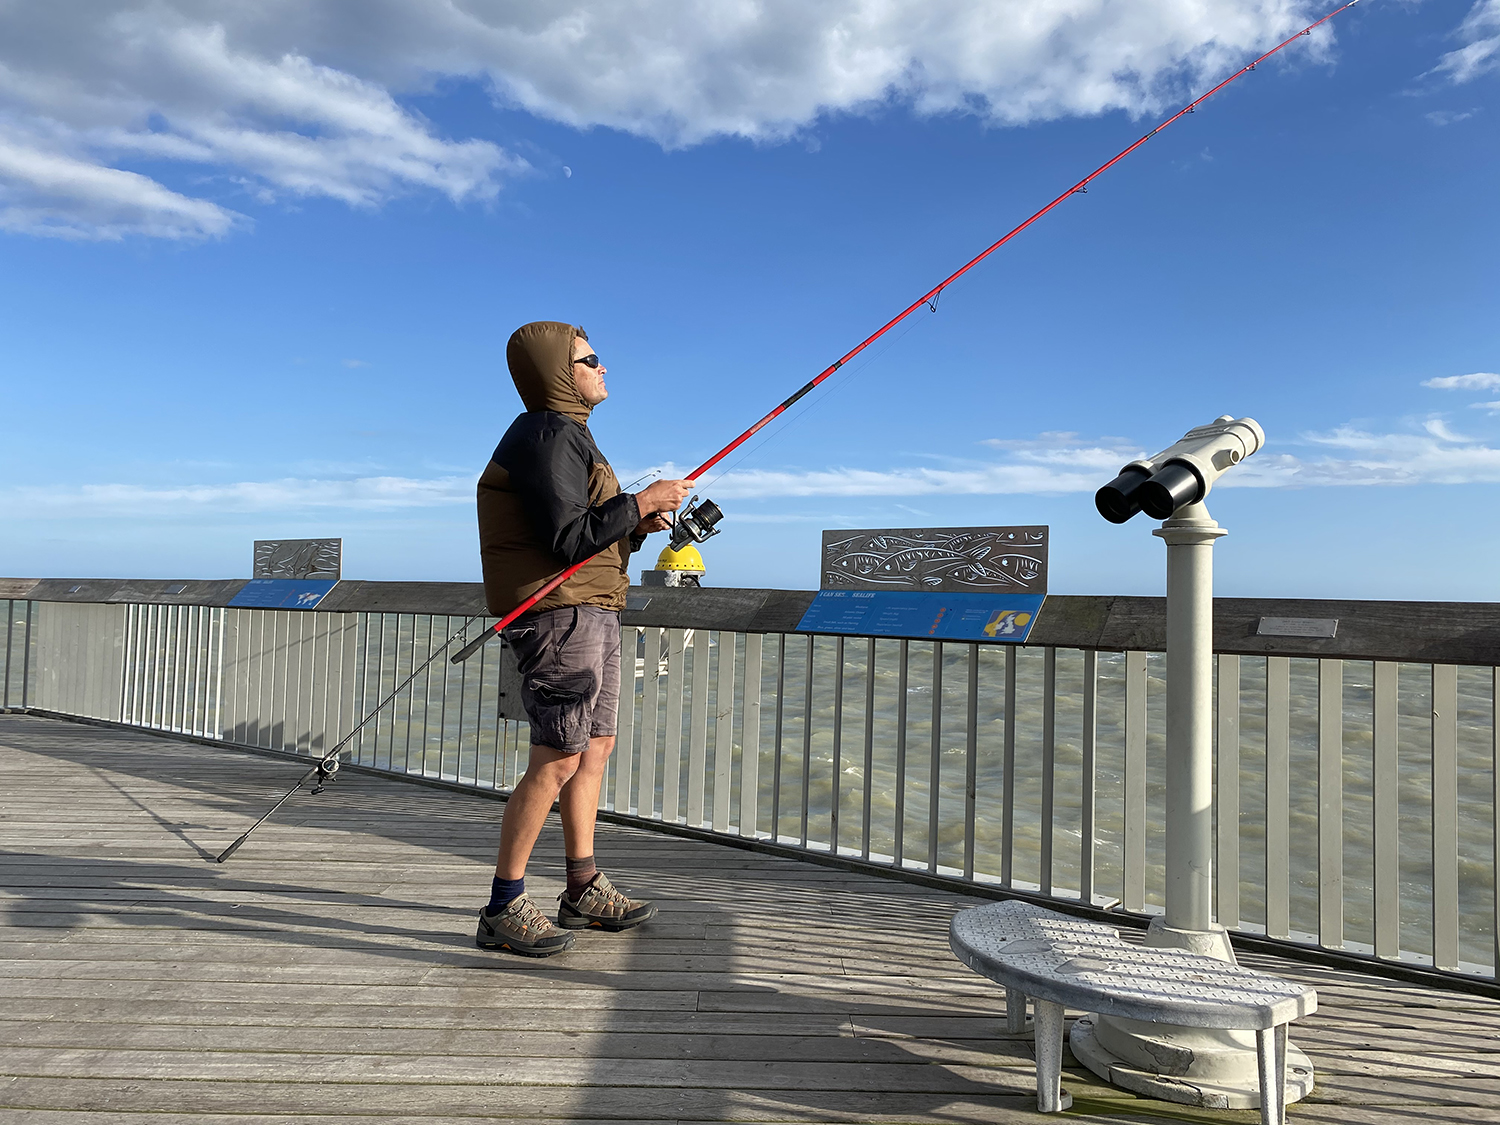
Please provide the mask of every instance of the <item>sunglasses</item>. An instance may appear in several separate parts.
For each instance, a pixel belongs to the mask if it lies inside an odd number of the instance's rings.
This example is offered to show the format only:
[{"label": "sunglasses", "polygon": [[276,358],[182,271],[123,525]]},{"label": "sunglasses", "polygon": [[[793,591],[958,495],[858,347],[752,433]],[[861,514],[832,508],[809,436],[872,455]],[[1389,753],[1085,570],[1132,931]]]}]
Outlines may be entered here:
[{"label": "sunglasses", "polygon": [[572,361],[574,363],[581,363],[593,369],[597,369],[600,365],[599,357],[595,353],[590,353],[589,355],[577,358]]}]

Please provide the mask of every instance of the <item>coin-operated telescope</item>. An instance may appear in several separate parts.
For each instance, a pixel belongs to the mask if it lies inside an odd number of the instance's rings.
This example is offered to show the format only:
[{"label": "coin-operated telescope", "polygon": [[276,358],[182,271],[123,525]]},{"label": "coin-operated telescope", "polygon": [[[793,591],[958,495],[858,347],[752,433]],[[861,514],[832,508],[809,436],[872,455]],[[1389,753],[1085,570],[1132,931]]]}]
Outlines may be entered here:
[{"label": "coin-operated telescope", "polygon": [[1113,523],[1124,523],[1143,510],[1153,519],[1167,519],[1184,506],[1203,501],[1220,474],[1261,449],[1266,437],[1258,423],[1249,418],[1236,419],[1226,414],[1205,425],[1189,430],[1179,441],[1149,459],[1133,461],[1124,466],[1118,476],[1096,492],[1096,506],[1103,517]]}]

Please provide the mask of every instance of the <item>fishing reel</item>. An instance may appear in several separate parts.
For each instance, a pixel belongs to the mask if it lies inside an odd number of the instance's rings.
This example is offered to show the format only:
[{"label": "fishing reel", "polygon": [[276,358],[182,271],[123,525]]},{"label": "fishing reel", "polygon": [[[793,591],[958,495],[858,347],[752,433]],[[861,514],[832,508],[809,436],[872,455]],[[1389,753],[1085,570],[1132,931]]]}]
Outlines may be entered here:
[{"label": "fishing reel", "polygon": [[336,758],[324,758],[318,763],[316,775],[316,782],[311,791],[314,795],[321,793],[324,789],[327,782],[333,780],[340,767],[340,761]]},{"label": "fishing reel", "polygon": [[691,542],[701,544],[720,531],[716,526],[723,519],[723,512],[714,502],[706,498],[700,501],[695,493],[682,512],[675,514],[671,524],[670,547],[674,552]]}]

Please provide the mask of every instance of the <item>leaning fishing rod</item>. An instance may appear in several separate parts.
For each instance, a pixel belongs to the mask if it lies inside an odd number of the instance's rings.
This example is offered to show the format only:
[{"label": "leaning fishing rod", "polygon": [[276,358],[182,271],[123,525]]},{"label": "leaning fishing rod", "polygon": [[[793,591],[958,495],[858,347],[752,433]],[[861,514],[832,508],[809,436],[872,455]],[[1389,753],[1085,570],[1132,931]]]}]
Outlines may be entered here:
[{"label": "leaning fishing rod", "polygon": [[339,755],[358,733],[425,670],[432,662],[465,633],[470,625],[482,615],[477,614],[472,616],[419,666],[415,668],[407,678],[398,685],[322,758],[311,768],[253,824],[216,857],[216,862],[223,863],[237,851],[257,828],[269,818],[310,779],[316,776],[318,782],[312,790],[314,794],[321,792],[326,782],[333,778],[339,768]]},{"label": "leaning fishing rod", "polygon": [[[937,284],[831,364],[684,478],[695,481],[902,321],[924,305],[934,312],[942,291],[1074,194],[1086,194],[1088,185],[1163,130],[1196,109],[1202,103],[1298,39],[1310,35],[1318,27],[1360,2],[1351,0],[1281,42],[1215,85],[1047,203]],[[449,659],[456,665],[468,659],[490,639],[583,568],[595,556],[591,556],[564,569]],[[706,499],[695,505],[695,495],[684,512],[674,521],[670,545],[675,550],[690,542],[701,542],[718,531],[715,526],[723,516],[717,505]]]}]

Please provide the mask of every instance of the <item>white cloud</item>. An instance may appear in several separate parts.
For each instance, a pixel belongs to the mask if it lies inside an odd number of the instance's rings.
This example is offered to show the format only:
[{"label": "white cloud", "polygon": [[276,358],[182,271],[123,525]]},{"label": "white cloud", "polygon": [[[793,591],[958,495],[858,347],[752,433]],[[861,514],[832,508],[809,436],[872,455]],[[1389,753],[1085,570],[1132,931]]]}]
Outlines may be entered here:
[{"label": "white cloud", "polygon": [[105,166],[59,152],[38,149],[0,131],[0,230],[73,239],[113,240],[132,234],[171,238],[217,236],[229,231],[242,217],[207,200],[194,199],[174,192],[144,175]]},{"label": "white cloud", "polygon": [[0,18],[0,228],[74,238],[117,238],[130,233],[172,238],[218,237],[241,218],[222,204],[175,193],[140,170],[164,162],[188,163],[217,172],[224,195],[248,194],[261,202],[287,197],[330,197],[355,206],[372,206],[412,188],[435,190],[457,201],[494,198],[504,177],[524,172],[526,163],[486,140],[442,140],[420,116],[401,106],[383,85],[310,60],[290,39],[274,51],[257,50],[236,28],[237,4],[176,5],[119,0],[94,4],[88,19],[61,5],[8,5]]},{"label": "white cloud", "polygon": [[427,479],[381,476],[343,480],[286,478],[271,481],[161,487],[114,483],[73,486],[21,486],[0,490],[0,510],[11,517],[51,518],[102,517],[107,518],[162,517],[202,518],[206,514],[298,511],[309,509],[334,509],[381,511],[474,503],[474,479],[472,475]]},{"label": "white cloud", "polygon": [[[221,235],[238,221],[226,203],[182,196],[147,177],[159,163],[191,164],[216,176],[202,192],[262,201],[316,195],[372,207],[403,191],[425,188],[457,201],[490,199],[526,162],[486,139],[447,139],[399,97],[441,92],[445,80],[478,81],[504,104],[580,128],[608,126],[676,147],[723,135],[770,142],[802,133],[824,116],[899,103],[921,113],[966,112],[995,123],[1014,124],[1121,109],[1140,114],[1175,103],[1208,76],[1220,76],[1308,19],[1310,0],[1011,0],[1003,4],[952,0],[554,0],[361,0],[93,0],[88,4],[0,4],[0,145],[15,148],[0,171],[0,224],[12,230],[80,237]],[[90,191],[61,183],[27,152],[96,171]],[[1314,35],[1299,58],[1327,56],[1330,30]]]},{"label": "white cloud", "polygon": [[1435,70],[1449,77],[1454,83],[1463,84],[1500,67],[1500,0],[1478,0],[1471,9],[1459,29],[1459,37],[1466,41],[1463,47],[1445,55]]},{"label": "white cloud", "polygon": [[[947,459],[941,465],[891,468],[739,469],[719,477],[709,474],[699,486],[718,500],[838,497],[908,498],[943,495],[1048,495],[1092,493],[1127,462],[1149,452],[1119,437],[1084,441],[1070,433],[1051,433],[1025,440],[994,440],[983,443],[1001,453],[998,459],[962,461]],[[467,506],[473,503],[474,476],[467,473],[431,478],[369,476],[346,479],[302,478],[164,487],[116,483],[73,486],[16,486],[0,489],[0,513],[7,518],[201,518],[213,514],[337,510],[373,512]],[[1314,451],[1301,456],[1273,449],[1261,452],[1221,478],[1216,487],[1283,488],[1500,483],[1500,448],[1454,432],[1440,419],[1427,419],[1418,433],[1375,433],[1348,426],[1303,435],[1293,444]],[[691,467],[666,463],[640,473],[623,472],[622,479],[678,478]]]},{"label": "white cloud", "polygon": [[1421,385],[1430,388],[1450,390],[1488,390],[1500,388],[1500,374],[1494,373],[1478,372],[1464,375],[1437,377],[1423,381]]}]

